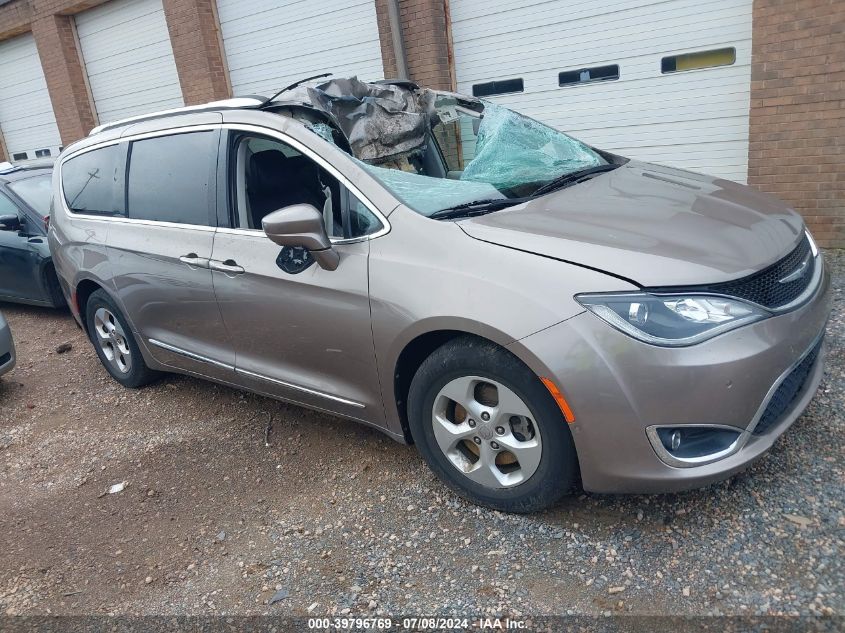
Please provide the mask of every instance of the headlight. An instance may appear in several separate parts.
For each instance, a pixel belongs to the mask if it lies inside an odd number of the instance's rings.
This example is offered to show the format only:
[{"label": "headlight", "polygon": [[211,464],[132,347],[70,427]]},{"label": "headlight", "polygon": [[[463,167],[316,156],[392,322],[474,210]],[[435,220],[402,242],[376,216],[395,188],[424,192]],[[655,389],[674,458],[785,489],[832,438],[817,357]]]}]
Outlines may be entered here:
[{"label": "headlight", "polygon": [[701,342],[722,333],[767,317],[770,313],[759,307],[739,300],[709,295],[657,295],[644,293],[581,294],[575,297],[581,304],[614,327],[631,336],[646,343],[663,346],[686,346]]}]

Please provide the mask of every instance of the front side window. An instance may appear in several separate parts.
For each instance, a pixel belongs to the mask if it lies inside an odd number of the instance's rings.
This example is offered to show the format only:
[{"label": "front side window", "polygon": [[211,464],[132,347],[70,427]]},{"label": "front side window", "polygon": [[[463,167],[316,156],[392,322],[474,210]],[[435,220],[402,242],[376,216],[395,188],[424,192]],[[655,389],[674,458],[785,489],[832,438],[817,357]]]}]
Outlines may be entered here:
[{"label": "front side window", "polygon": [[4,194],[0,193],[0,216],[20,216],[19,210],[12,200]]},{"label": "front side window", "polygon": [[122,171],[121,148],[117,144],[86,152],[64,162],[61,168],[61,178],[65,201],[71,211],[81,213],[103,215],[121,215],[123,211],[122,189],[120,185],[123,175]]},{"label": "front side window", "polygon": [[381,228],[381,223],[375,215],[332,175],[312,160],[292,147],[275,139],[259,136],[240,136],[234,142],[235,166],[235,223],[237,227],[261,230],[263,217],[282,208],[297,204],[310,204],[322,213],[328,237],[338,239],[352,239],[372,234]]},{"label": "front side window", "polygon": [[211,158],[216,156],[218,135],[215,131],[188,133],[144,139],[132,142],[129,148],[128,165],[127,218],[195,225],[211,225],[210,196],[214,194],[212,185],[213,175]]},{"label": "front side window", "polygon": [[50,174],[45,174],[16,181],[8,185],[10,189],[34,210],[42,216],[49,215],[52,196],[52,178]]}]

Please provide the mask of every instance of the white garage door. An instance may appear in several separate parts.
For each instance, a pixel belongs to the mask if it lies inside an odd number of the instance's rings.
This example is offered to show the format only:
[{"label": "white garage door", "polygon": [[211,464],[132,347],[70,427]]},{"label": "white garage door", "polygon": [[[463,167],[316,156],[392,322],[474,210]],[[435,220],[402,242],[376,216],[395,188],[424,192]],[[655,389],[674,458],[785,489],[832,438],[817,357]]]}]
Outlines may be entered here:
[{"label": "white garage door", "polygon": [[29,34],[0,42],[0,129],[9,157],[13,160],[24,160],[44,156],[57,156],[61,141],[45,79],[33,36]]},{"label": "white garage door", "polygon": [[99,121],[103,123],[150,112],[184,105],[180,84],[161,0],[116,0],[76,15],[76,23],[79,41]]},{"label": "white garage door", "polygon": [[234,95],[258,94],[268,96],[299,79],[324,72],[332,72],[338,77],[355,75],[364,80],[379,80],[384,76],[374,0],[326,0],[319,2],[296,0],[217,0],[218,11],[225,52]]},{"label": "white garage door", "polygon": [[522,91],[491,97],[496,101],[519,110],[596,146],[631,157],[702,172],[745,182],[747,175],[752,0],[595,0],[550,0],[519,4],[508,0],[450,0],[457,84],[460,92],[501,92],[520,89],[518,80],[522,80]]}]

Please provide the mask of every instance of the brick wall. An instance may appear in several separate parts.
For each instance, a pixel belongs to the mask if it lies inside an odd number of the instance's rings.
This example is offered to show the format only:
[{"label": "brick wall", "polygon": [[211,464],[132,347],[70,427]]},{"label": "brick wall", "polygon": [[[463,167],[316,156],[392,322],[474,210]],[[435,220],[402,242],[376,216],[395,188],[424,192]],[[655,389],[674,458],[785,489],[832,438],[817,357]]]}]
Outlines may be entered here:
[{"label": "brick wall", "polygon": [[[845,0],[753,0],[753,50],[750,125],[749,183],[789,201],[803,214],[821,245],[845,247]],[[32,30],[42,62],[62,141],[66,144],[85,135],[96,122],[71,16],[105,0],[14,0],[0,6],[0,40]],[[162,0],[185,102],[191,104],[228,97],[231,93],[216,13],[215,0]],[[399,0],[399,6],[410,78],[425,86],[446,89],[454,88],[448,0]],[[397,76],[386,0],[375,0],[386,77]],[[4,158],[0,139],[0,159]]]},{"label": "brick wall", "polygon": [[[427,87],[448,90],[454,89],[448,14],[448,2],[444,0],[400,0],[399,4],[409,75],[409,79]],[[387,5],[387,0],[375,0],[385,72],[385,77],[394,78],[398,76],[392,42]]]},{"label": "brick wall", "polygon": [[216,0],[164,0],[163,4],[183,95],[186,105],[192,105],[229,97],[231,92],[216,12]]},{"label": "brick wall", "polygon": [[66,145],[86,135],[97,123],[93,104],[88,87],[86,74],[79,54],[74,22],[71,16],[53,14],[37,18],[32,24],[32,31],[44,73],[62,143]]},{"label": "brick wall", "polygon": [[754,0],[749,169],[749,183],[790,202],[802,214],[820,245],[845,248],[845,0]]}]

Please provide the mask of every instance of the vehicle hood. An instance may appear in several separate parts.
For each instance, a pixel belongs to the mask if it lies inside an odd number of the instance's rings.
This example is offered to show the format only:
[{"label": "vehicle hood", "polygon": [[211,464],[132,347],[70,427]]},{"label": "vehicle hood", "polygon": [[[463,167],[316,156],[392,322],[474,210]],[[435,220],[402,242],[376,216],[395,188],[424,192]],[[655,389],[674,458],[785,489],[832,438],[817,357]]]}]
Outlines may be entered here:
[{"label": "vehicle hood", "polygon": [[797,245],[803,234],[803,219],[777,198],[733,182],[676,169],[631,160],[616,170],[514,207],[459,222],[460,227],[472,238],[601,270],[646,286],[711,284],[743,277],[777,261]]}]

